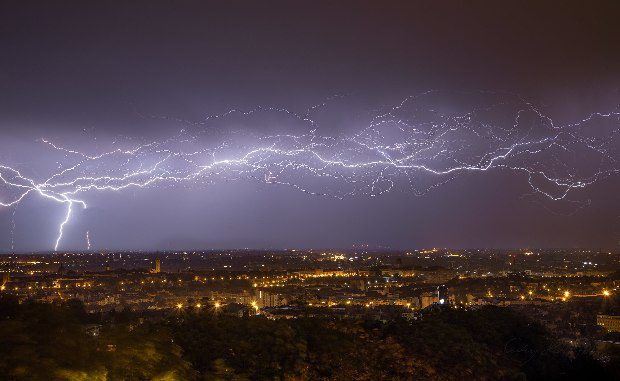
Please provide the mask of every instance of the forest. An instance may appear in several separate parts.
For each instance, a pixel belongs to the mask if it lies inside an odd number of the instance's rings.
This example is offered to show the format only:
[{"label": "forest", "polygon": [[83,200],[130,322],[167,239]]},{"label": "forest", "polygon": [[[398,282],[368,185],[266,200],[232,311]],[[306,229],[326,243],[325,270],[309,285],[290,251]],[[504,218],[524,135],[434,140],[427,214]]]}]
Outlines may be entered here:
[{"label": "forest", "polygon": [[87,314],[81,301],[71,300],[60,303],[22,301],[5,294],[0,299],[0,380],[325,380],[448,380],[465,379],[496,380],[619,379],[620,355],[610,352],[604,362],[586,349],[575,350],[557,339],[541,325],[510,309],[488,306],[473,310],[444,309],[429,311],[416,320],[371,321],[325,317],[271,320],[261,316],[233,317],[207,310],[178,311],[160,319],[152,319],[126,309],[106,314]]}]

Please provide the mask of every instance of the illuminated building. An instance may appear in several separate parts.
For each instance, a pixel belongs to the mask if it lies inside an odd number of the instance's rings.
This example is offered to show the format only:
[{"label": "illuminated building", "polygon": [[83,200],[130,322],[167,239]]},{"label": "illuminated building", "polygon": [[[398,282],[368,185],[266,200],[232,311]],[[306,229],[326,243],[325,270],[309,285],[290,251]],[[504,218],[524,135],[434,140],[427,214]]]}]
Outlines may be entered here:
[{"label": "illuminated building", "polygon": [[268,307],[274,307],[287,304],[287,301],[282,295],[263,291],[262,290],[257,292],[256,297],[257,295],[258,303],[259,307],[263,308]]},{"label": "illuminated building", "polygon": [[151,272],[157,274],[161,272],[161,262],[159,258],[156,258],[155,263],[154,269],[151,270]]},{"label": "illuminated building", "polygon": [[607,331],[614,332],[620,332],[620,316],[606,315],[597,315],[597,325],[604,327]]},{"label": "illuminated building", "polygon": [[436,298],[433,292],[425,292],[419,295],[419,304],[422,309],[423,309],[431,305],[436,302]]}]

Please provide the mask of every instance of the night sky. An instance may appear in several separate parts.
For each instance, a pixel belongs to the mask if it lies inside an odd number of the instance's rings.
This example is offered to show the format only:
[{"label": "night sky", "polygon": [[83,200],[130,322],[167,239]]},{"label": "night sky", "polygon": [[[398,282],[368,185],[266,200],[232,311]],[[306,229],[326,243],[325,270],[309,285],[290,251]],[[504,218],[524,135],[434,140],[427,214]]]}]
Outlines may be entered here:
[{"label": "night sky", "polygon": [[[5,1],[0,3],[0,204],[0,252],[34,251],[67,250],[104,249],[343,248],[366,244],[373,248],[478,247],[619,247],[620,238],[620,7],[617,1],[572,2],[509,1],[375,2],[356,1],[256,2],[224,1],[41,2]],[[59,241],[59,229],[71,203],[71,212]]]}]

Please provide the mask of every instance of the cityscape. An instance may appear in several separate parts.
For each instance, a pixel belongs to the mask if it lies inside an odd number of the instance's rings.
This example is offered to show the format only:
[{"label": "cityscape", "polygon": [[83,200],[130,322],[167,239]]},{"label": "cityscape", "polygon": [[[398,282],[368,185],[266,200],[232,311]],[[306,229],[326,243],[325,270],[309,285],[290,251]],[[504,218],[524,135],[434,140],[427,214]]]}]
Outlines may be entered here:
[{"label": "cityscape", "polygon": [[[271,319],[326,315],[330,316],[368,318],[382,320],[396,317],[415,320],[423,311],[438,308],[474,309],[489,305],[510,307],[540,318],[546,325],[565,334],[568,341],[589,340],[597,325],[613,332],[620,332],[620,325],[605,326],[605,311],[617,310],[612,300],[620,285],[620,252],[593,250],[454,250],[433,248],[408,252],[360,251],[319,251],[297,250],[275,251],[232,250],[222,251],[144,253],[140,252],[19,254],[0,256],[3,293],[23,299],[54,303],[70,300],[81,300],[87,313],[99,314],[123,308],[161,319],[176,311],[207,309],[215,313],[233,313],[242,316],[262,315]],[[587,311],[574,313],[570,320],[556,321],[552,312],[586,307]]]},{"label": "cityscape", "polygon": [[[341,329],[351,324],[377,325],[387,327],[403,324],[415,327],[447,314],[477,314],[510,313],[554,335],[556,355],[582,356],[586,353],[601,364],[595,371],[612,376],[603,366],[616,360],[620,329],[620,252],[599,250],[524,249],[508,250],[456,250],[433,248],[403,252],[363,249],[353,250],[232,250],[192,252],[87,252],[14,254],[0,256],[0,267],[2,271],[1,302],[6,307],[18,300],[30,306],[51,305],[69,309],[80,318],[83,334],[106,346],[103,350],[116,352],[119,338],[109,331],[120,326],[171,329],[172,340],[193,356],[193,341],[183,337],[184,324],[222,324],[226,321],[288,322],[339,325]],[[261,374],[233,368],[234,360],[222,358],[196,369],[179,358],[174,359],[186,368],[174,370],[170,379],[192,378],[197,370],[208,379],[261,378],[274,371],[267,363]],[[284,377],[336,378],[345,377],[336,369],[317,369],[311,361],[304,370],[284,367]],[[449,378],[466,373],[475,378],[497,377],[507,369],[465,369],[457,363],[453,371],[444,373]],[[430,360],[423,371],[414,366],[403,366],[400,372],[389,371],[389,377],[433,377],[434,362]],[[385,369],[376,369],[361,377],[381,377]],[[139,362],[150,362],[135,354],[124,353]],[[266,350],[282,351],[283,341]],[[116,364],[119,369],[108,369],[106,374],[128,370]],[[516,334],[526,336],[528,328],[510,327],[525,330]],[[242,350],[229,342],[230,350]],[[244,343],[252,347],[260,344]]]},{"label": "cityscape", "polygon": [[537,0],[384,0],[74,1],[0,1],[0,381],[480,381],[620,380],[620,24],[618,0],[571,1]]}]

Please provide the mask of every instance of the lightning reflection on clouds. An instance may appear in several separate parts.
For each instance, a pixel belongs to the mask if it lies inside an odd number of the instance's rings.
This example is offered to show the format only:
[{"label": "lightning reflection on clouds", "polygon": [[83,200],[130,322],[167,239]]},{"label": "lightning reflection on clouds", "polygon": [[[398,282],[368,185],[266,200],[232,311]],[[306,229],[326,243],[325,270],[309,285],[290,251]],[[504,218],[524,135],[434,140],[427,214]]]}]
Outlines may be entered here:
[{"label": "lightning reflection on clouds", "polygon": [[[568,200],[569,194],[620,172],[620,110],[593,113],[572,123],[559,124],[533,104],[515,95],[496,96],[462,113],[440,112],[441,106],[433,97],[436,91],[407,98],[370,118],[370,122],[350,135],[321,134],[312,113],[328,105],[328,101],[297,114],[285,108],[259,107],[246,111],[232,110],[191,123],[170,138],[137,143],[130,139],[121,139],[113,143],[109,150],[97,153],[66,147],[44,137],[37,141],[49,147],[50,152],[63,154],[63,161],[59,169],[42,178],[29,174],[28,168],[0,163],[0,183],[4,188],[0,208],[17,207],[31,196],[37,196],[65,206],[65,213],[58,225],[54,251],[61,246],[65,228],[75,213],[88,206],[83,195],[106,191],[120,192],[127,189],[168,186],[204,186],[218,181],[256,180],[269,184],[285,185],[309,194],[341,198],[359,195],[373,197],[397,189],[421,195],[459,176],[474,172],[505,171],[523,176],[535,194],[552,201]],[[281,114],[306,127],[303,132],[270,134],[213,132],[209,124],[217,119],[221,123],[235,116],[250,119],[268,114]],[[85,239],[90,249],[90,239],[88,231]]]}]

